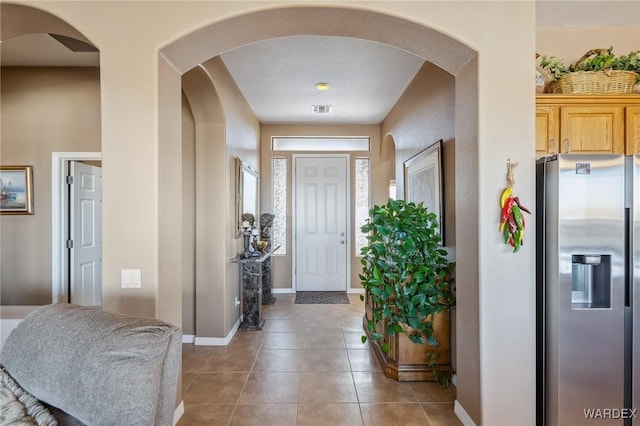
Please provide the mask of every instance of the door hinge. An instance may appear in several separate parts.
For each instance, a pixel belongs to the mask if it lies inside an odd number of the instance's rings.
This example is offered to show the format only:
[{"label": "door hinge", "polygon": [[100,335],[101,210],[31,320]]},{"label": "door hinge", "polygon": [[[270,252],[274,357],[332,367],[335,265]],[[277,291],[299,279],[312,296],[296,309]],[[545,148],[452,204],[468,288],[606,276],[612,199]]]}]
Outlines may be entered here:
[{"label": "door hinge", "polygon": [[74,179],[73,176],[66,176],[65,180],[66,184],[69,184],[70,185],[74,183]]},{"label": "door hinge", "polygon": [[70,248],[68,249],[74,248],[74,241],[72,240],[67,240],[66,243],[66,248]]}]

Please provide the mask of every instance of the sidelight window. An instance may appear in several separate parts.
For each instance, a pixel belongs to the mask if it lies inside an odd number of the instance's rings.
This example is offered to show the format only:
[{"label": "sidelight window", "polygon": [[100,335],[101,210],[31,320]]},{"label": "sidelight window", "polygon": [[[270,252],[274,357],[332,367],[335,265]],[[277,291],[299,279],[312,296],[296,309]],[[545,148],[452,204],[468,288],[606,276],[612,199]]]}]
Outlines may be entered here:
[{"label": "sidelight window", "polygon": [[280,246],[274,255],[286,255],[287,251],[286,240],[286,235],[287,231],[286,224],[287,194],[287,158],[272,158],[272,212],[275,216],[272,228],[272,247]]}]

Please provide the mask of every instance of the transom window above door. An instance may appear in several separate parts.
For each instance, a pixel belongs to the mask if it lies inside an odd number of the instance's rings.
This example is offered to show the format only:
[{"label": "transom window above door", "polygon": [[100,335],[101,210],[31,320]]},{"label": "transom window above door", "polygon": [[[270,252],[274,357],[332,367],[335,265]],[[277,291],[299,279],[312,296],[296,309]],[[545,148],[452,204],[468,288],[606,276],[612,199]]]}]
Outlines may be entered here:
[{"label": "transom window above door", "polygon": [[370,137],[272,137],[272,151],[323,151],[339,152],[366,151],[370,150]]}]

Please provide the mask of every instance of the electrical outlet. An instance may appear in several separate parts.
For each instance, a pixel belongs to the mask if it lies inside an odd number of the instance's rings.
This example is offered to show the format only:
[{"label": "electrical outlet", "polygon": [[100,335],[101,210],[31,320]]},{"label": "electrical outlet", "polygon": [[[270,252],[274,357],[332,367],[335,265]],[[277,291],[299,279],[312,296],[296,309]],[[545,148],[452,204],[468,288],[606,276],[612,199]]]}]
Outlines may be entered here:
[{"label": "electrical outlet", "polygon": [[141,288],[141,269],[122,269],[121,272],[121,282],[122,288]]},{"label": "electrical outlet", "polygon": [[235,301],[234,303],[236,308],[238,308],[240,306],[240,302],[237,296],[235,297]]}]

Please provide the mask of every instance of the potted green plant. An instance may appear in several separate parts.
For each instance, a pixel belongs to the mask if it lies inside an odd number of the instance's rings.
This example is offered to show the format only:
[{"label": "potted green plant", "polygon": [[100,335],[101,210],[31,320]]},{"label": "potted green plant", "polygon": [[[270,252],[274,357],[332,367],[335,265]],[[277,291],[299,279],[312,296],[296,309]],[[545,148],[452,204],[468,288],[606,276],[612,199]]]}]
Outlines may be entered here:
[{"label": "potted green plant", "polygon": [[608,49],[592,49],[585,53],[575,64],[565,65],[562,60],[554,56],[541,55],[540,68],[546,73],[551,81],[547,91],[553,93],[600,94],[627,93],[632,91],[635,84],[640,83],[640,51],[633,51],[626,55],[615,56],[612,47]]},{"label": "potted green plant", "polygon": [[[436,214],[428,211],[422,204],[389,199],[386,205],[371,207],[369,221],[360,229],[367,234],[368,244],[361,251],[363,270],[359,276],[368,299],[367,335],[379,344],[381,349],[387,353],[392,349],[384,337],[404,332],[414,344],[429,344],[433,349],[426,354],[435,379],[447,382],[448,378],[437,373],[438,349],[440,345],[434,329],[434,320],[439,313],[450,310],[456,304],[451,290],[453,282],[452,274],[455,264],[447,260],[447,253],[441,245]],[[362,336],[363,344],[368,336]]]}]

